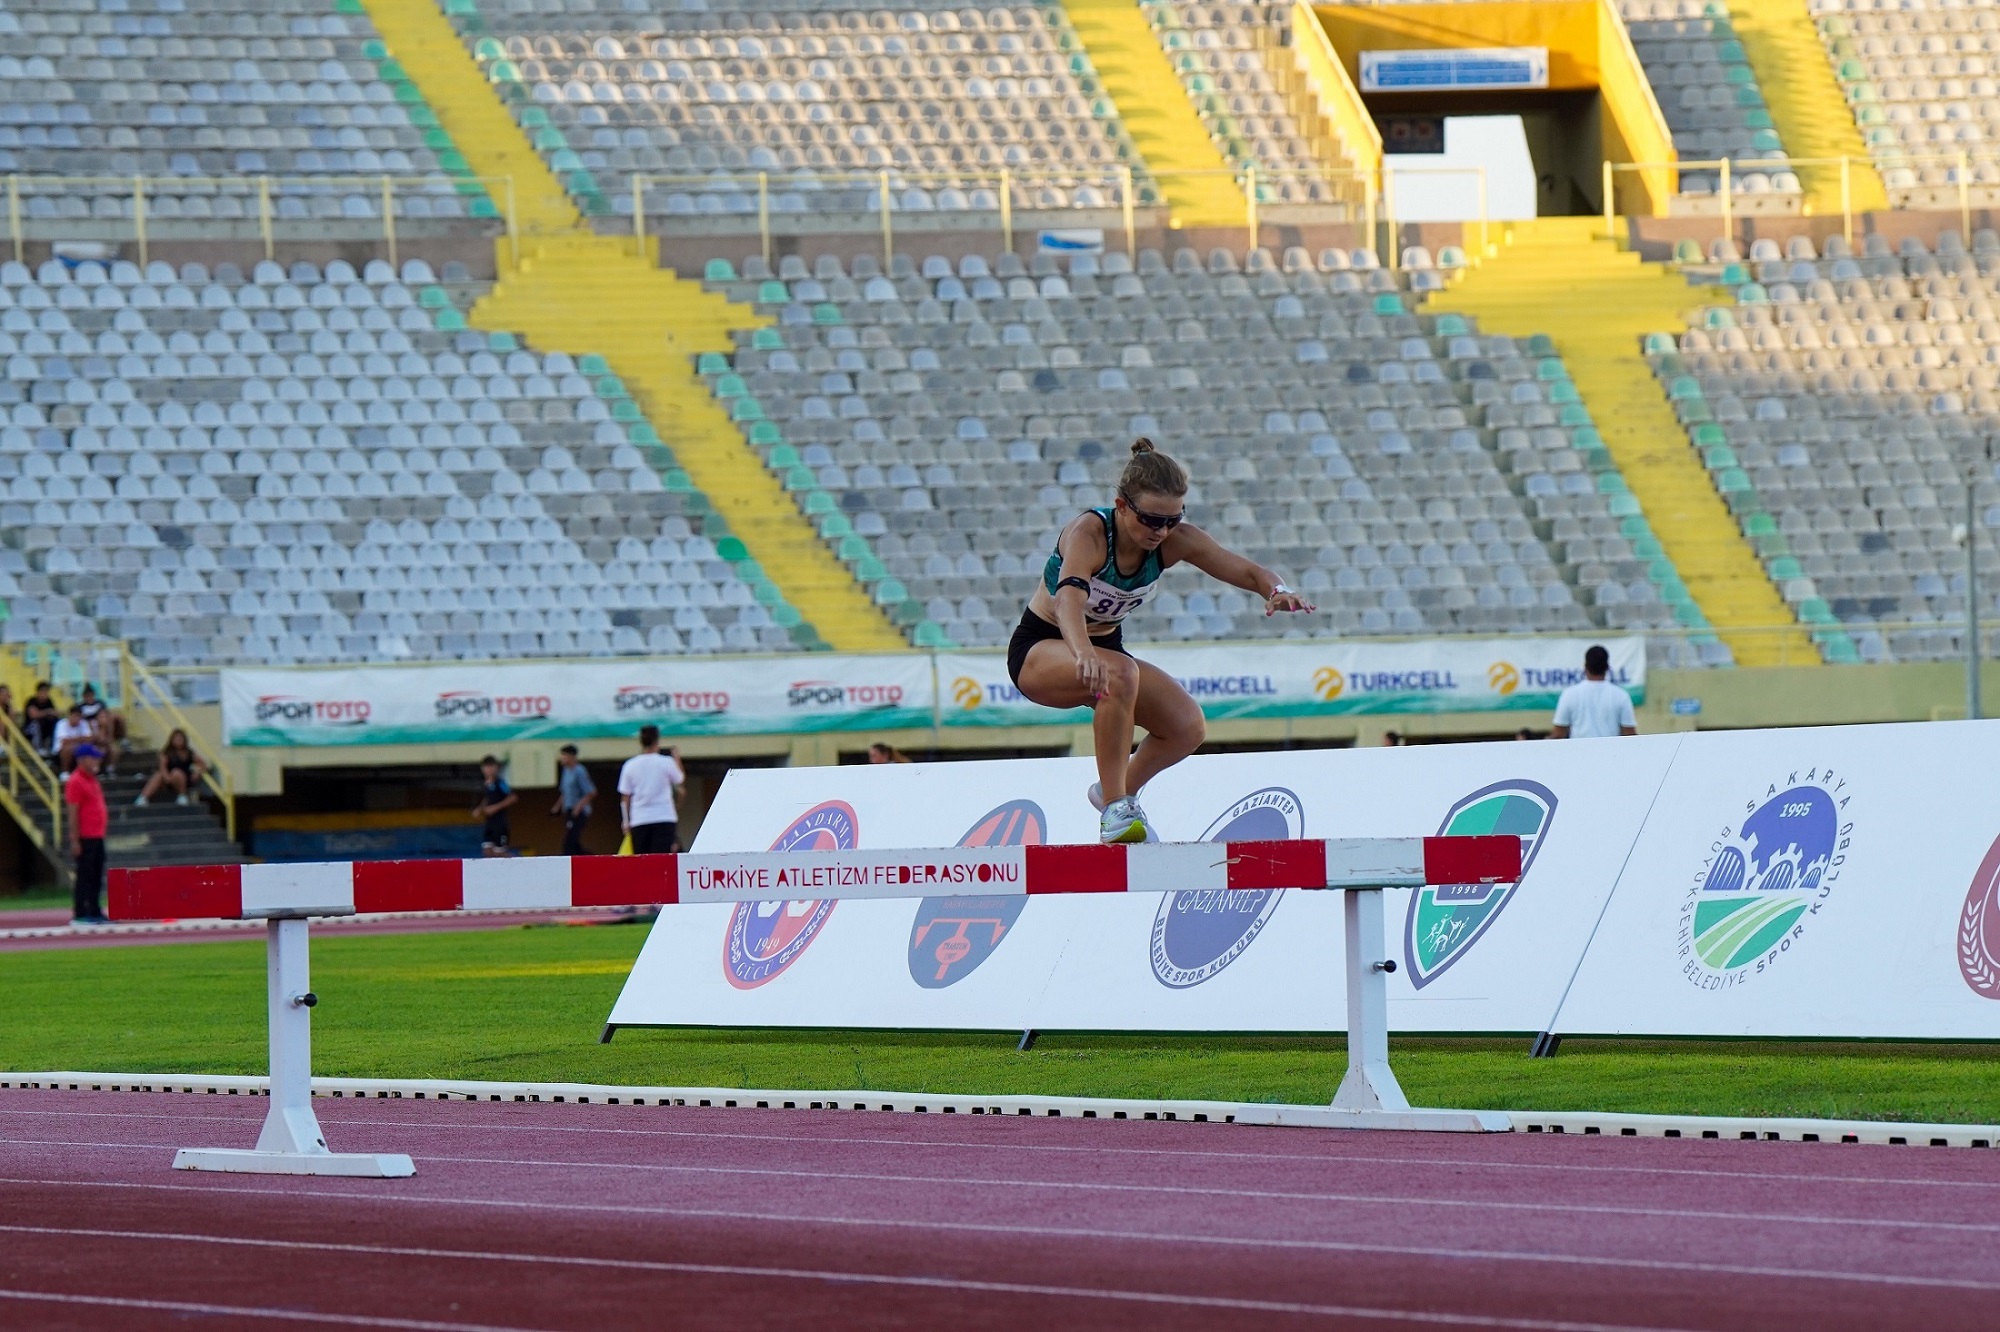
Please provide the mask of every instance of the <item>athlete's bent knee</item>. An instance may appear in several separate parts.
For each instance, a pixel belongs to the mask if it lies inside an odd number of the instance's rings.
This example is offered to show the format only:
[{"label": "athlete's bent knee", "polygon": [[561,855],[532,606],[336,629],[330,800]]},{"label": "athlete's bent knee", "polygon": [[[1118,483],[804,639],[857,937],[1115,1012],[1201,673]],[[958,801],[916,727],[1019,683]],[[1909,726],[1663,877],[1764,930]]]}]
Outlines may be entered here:
[{"label": "athlete's bent knee", "polygon": [[1107,652],[1102,654],[1105,664],[1107,695],[1122,702],[1132,702],[1136,697],[1141,676],[1137,664],[1132,658],[1116,653]]}]

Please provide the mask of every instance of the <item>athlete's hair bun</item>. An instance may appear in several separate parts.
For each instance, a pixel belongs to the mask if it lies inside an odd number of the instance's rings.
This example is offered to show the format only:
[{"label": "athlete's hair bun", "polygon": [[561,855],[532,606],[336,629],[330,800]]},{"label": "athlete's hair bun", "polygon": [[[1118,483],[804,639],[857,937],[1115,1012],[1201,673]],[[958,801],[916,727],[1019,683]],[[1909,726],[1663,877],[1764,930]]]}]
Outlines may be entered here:
[{"label": "athlete's hair bun", "polygon": [[1150,438],[1138,437],[1131,446],[1131,453],[1135,456],[1156,452],[1156,446]]}]

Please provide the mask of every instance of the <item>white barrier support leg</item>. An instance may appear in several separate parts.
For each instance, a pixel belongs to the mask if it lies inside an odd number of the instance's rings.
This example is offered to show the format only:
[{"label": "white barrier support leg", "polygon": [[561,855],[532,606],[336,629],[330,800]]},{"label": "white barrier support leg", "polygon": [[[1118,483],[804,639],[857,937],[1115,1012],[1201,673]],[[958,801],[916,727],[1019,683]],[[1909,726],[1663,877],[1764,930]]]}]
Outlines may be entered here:
[{"label": "white barrier support leg", "polygon": [[1380,889],[1347,890],[1344,902],[1348,1066],[1331,1104],[1337,1109],[1359,1111],[1408,1110],[1411,1106],[1388,1063],[1387,975],[1396,964],[1382,957],[1384,935],[1382,893]]},{"label": "white barrier support leg", "polygon": [[1348,887],[1344,902],[1348,1067],[1330,1106],[1245,1105],[1234,1114],[1238,1123],[1297,1126],[1460,1132],[1506,1132],[1512,1129],[1511,1117],[1504,1112],[1443,1110],[1411,1107],[1388,1062],[1387,977],[1397,966],[1384,952],[1382,887]]},{"label": "white barrier support leg", "polygon": [[267,938],[267,984],[270,1066],[270,1107],[254,1150],[184,1148],[177,1152],[173,1165],[178,1169],[271,1174],[299,1174],[389,1178],[414,1175],[412,1158],[399,1154],[341,1154],[330,1152],[311,1103],[311,1010],[318,1002],[309,985],[309,921],[303,917],[269,919]]}]

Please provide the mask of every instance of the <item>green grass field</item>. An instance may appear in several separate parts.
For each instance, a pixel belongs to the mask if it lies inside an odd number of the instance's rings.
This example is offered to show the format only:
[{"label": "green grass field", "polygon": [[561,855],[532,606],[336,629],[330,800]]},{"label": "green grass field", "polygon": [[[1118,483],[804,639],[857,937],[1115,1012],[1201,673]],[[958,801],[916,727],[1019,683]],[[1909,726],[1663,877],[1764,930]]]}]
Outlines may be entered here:
[{"label": "green grass field", "polygon": [[[1023,1055],[1011,1035],[816,1031],[623,1030],[609,1047],[595,1040],[645,932],[629,926],[315,939],[315,1070],[322,1075],[470,1078],[787,1089],[1023,1093],[1309,1102],[1329,1100],[1344,1058],[1338,1038],[1123,1036],[1049,1036]],[[2000,1047],[1865,1043],[1568,1041],[1553,1060],[1528,1060],[1525,1039],[1396,1041],[1395,1067],[1415,1103],[1456,1107],[1800,1116],[2000,1123]],[[0,1070],[264,1073],[263,941],[223,942],[0,953]]]},{"label": "green grass field", "polygon": [[0,895],[0,920],[4,920],[4,913],[12,911],[54,909],[69,909],[73,903],[69,891],[53,888],[37,888],[25,893]]}]

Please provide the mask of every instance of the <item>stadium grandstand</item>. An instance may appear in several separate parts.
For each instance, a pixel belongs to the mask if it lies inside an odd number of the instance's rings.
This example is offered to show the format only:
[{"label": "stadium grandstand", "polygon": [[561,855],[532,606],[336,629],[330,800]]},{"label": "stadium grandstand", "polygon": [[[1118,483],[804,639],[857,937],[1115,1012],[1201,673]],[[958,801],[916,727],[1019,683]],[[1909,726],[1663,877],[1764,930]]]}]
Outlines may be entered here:
[{"label": "stadium grandstand", "polygon": [[[1188,515],[1316,604],[1311,614],[1268,616],[1264,597],[1174,568],[1130,633],[1150,650],[1206,653],[1203,678],[1279,679],[1278,652],[1371,651],[1257,712],[1211,708],[1211,741],[1231,746],[1505,734],[1546,719],[1520,668],[1537,646],[1627,640],[1647,727],[1962,716],[1959,661],[1984,659],[1978,618],[1994,614],[2000,159],[2000,8],[1970,0],[1545,0],[1317,5],[1215,0],[869,7],[829,0],[0,0],[0,172],[8,196],[0,284],[0,643],[14,710],[7,806],[51,874],[58,775],[18,711],[41,678],[64,704],[91,682],[113,703],[141,760],[177,725],[210,755],[204,809],[247,856],[286,821],[439,803],[497,745],[524,787],[550,786],[562,739],[602,763],[647,719],[686,739],[699,793],[730,761],[830,762],[877,737],[937,753],[1067,752],[1075,718],[961,717],[1006,696],[998,659],[1065,523],[1111,496],[1133,438],[1150,437],[1189,468]],[[633,679],[707,679],[630,697],[717,697],[777,659],[793,699],[921,661],[924,702],[791,724],[662,701],[567,731],[548,708],[474,732],[261,726],[293,699],[442,696],[516,664],[629,663]],[[1352,675],[1469,646],[1463,694],[1369,704]],[[1452,136],[1498,122],[1521,143],[1520,170],[1452,155]],[[365,772],[399,790],[374,807],[332,777]],[[134,831],[112,861],[142,864],[168,844]],[[457,671],[438,688],[384,671]],[[263,715],[232,712],[232,672]]]}]

